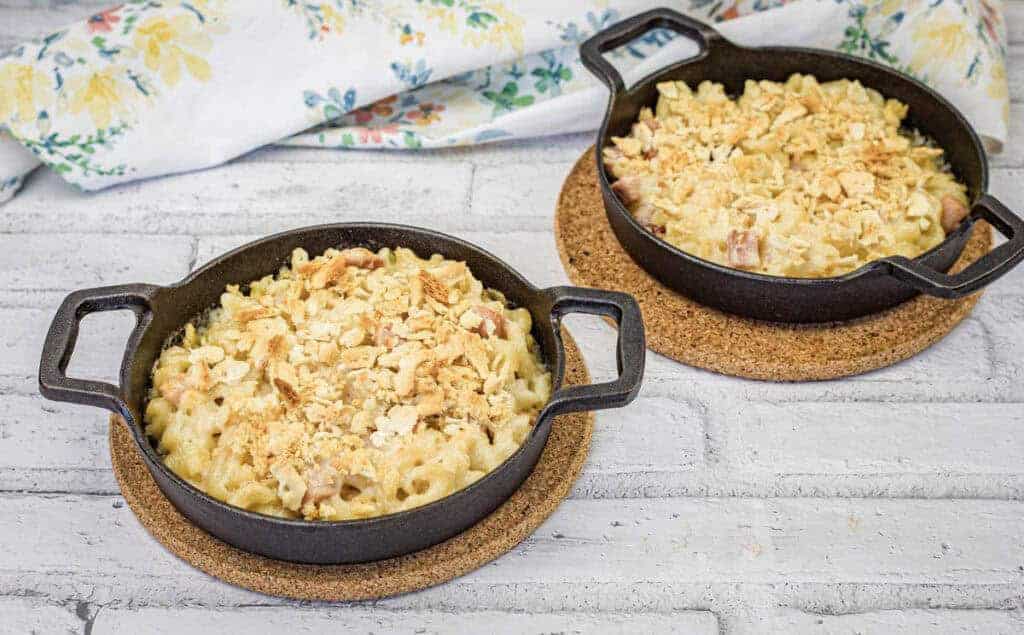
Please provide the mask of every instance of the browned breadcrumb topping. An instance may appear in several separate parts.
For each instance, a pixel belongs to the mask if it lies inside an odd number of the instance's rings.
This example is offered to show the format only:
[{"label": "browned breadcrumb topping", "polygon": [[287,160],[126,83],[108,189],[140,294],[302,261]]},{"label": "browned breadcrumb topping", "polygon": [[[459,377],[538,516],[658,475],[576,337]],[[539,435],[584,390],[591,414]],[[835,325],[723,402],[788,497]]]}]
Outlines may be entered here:
[{"label": "browned breadcrumb topping", "polygon": [[674,246],[712,262],[766,274],[799,277],[839,276],[878,258],[897,254],[913,258],[939,244],[968,213],[965,189],[943,165],[943,151],[901,128],[908,107],[854,81],[840,80],[820,84],[814,77],[796,74],[785,83],[747,80],[742,96],[731,100],[721,84],[704,81],[694,91],[684,82],[661,82],[656,110],[643,109],[630,133],[602,151],[606,167],[616,179],[612,187],[640,223]]},{"label": "browned breadcrumb topping", "polygon": [[501,463],[521,445],[550,394],[551,376],[542,363],[530,332],[532,319],[526,309],[509,309],[500,293],[483,287],[464,264],[437,256],[422,260],[408,249],[333,249],[311,260],[303,250],[295,250],[290,267],[250,284],[248,294],[231,285],[203,324],[187,326],[183,341],[163,351],[153,371],[153,388],[145,411],[146,432],[156,441],[168,467],[203,491],[237,506],[279,516],[337,520],[370,517],[423,505],[468,485]]}]

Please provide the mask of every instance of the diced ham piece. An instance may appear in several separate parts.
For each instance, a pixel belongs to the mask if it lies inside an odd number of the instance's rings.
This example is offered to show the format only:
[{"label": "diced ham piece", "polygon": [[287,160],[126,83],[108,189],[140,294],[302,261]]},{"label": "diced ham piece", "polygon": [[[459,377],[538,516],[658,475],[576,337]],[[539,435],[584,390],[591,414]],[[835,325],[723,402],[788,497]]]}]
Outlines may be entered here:
[{"label": "diced ham piece", "polygon": [[946,232],[950,232],[957,227],[962,220],[968,215],[968,208],[956,198],[950,195],[944,195],[941,200],[942,209],[941,220],[941,225]]},{"label": "diced ham piece", "polygon": [[340,492],[341,486],[341,480],[336,470],[325,463],[308,469],[304,475],[307,487],[302,503],[316,503],[329,498]]},{"label": "diced ham piece", "polygon": [[390,324],[381,324],[377,326],[374,336],[374,344],[385,348],[389,350],[395,347],[398,343],[398,337],[392,332]]},{"label": "diced ham piece", "polygon": [[741,268],[751,268],[761,264],[758,248],[758,236],[756,232],[751,230],[740,231],[736,230],[731,230],[727,238],[727,259],[730,266]]},{"label": "diced ham piece", "polygon": [[654,234],[663,235],[667,231],[665,227],[654,222],[655,208],[649,205],[642,205],[634,211],[634,216],[639,223]]},{"label": "diced ham piece", "polygon": [[359,247],[361,248],[352,248],[341,251],[340,256],[343,258],[346,265],[360,268],[373,270],[384,266],[384,262],[382,258],[372,252],[368,249]]},{"label": "diced ham piece", "polygon": [[483,337],[487,337],[493,335],[501,338],[505,338],[507,334],[506,329],[505,318],[500,312],[485,306],[476,306],[473,310],[482,318],[481,322],[477,327],[476,332]]},{"label": "diced ham piece", "polygon": [[348,264],[346,258],[339,256],[324,262],[311,263],[315,270],[310,277],[310,287],[314,289],[323,289],[333,285],[345,279]]},{"label": "diced ham piece", "polygon": [[641,120],[652,132],[657,130],[660,126],[660,122],[655,118],[650,118]]},{"label": "diced ham piece", "polygon": [[619,179],[612,184],[611,189],[621,198],[624,203],[628,205],[639,201],[642,195],[641,186],[642,188],[642,178],[635,176],[627,176]]},{"label": "diced ham piece", "polygon": [[179,406],[181,399],[188,387],[186,384],[184,376],[176,376],[166,381],[158,387],[161,396],[168,400],[175,407]]}]

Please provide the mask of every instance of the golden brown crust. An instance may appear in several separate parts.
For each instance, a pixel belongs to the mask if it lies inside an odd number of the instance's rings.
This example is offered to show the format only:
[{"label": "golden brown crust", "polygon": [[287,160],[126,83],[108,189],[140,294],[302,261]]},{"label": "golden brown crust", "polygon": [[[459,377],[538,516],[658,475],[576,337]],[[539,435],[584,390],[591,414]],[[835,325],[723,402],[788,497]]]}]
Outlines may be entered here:
[{"label": "golden brown crust", "polygon": [[900,128],[908,108],[854,81],[840,80],[819,84],[813,76],[793,75],[786,83],[747,81],[742,95],[735,100],[726,95],[722,85],[704,81],[694,89],[682,82],[660,82],[657,110],[642,109],[628,136],[612,138],[613,145],[602,150],[604,162],[614,179],[611,187],[642,225],[676,247],[709,261],[770,275],[817,277],[841,275],[880,257],[895,255],[914,257],[940,243],[965,214],[966,190],[942,164],[943,151]]},{"label": "golden brown crust", "polygon": [[312,260],[300,249],[293,254],[292,267],[248,284],[248,294],[230,286],[205,324],[187,327],[182,342],[163,351],[153,374],[154,389],[145,412],[147,434],[157,440],[168,467],[216,498],[256,511],[310,519],[361,518],[417,506],[451,493],[493,469],[520,445],[550,392],[550,375],[543,367],[530,333],[530,316],[525,309],[507,309],[499,292],[485,289],[464,264],[435,257],[424,261],[408,250],[354,250],[330,251]]},{"label": "golden brown crust", "polygon": [[418,275],[422,285],[423,292],[429,297],[442,304],[447,304],[449,301],[449,290],[447,286],[427,271],[420,271]]}]

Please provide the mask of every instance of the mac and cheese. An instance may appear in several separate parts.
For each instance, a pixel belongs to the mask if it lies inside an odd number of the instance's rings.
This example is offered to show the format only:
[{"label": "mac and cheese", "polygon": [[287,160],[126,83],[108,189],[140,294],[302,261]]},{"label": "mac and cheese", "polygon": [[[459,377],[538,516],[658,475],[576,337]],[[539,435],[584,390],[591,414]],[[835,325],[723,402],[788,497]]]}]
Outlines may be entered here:
[{"label": "mac and cheese", "polygon": [[849,272],[875,259],[896,254],[912,258],[938,245],[967,214],[965,189],[943,165],[943,151],[900,129],[908,107],[854,81],[840,80],[819,84],[814,77],[796,74],[784,83],[748,80],[738,100],[727,96],[722,85],[704,80],[694,91],[684,82],[660,82],[656,110],[643,109],[631,132],[603,150],[604,163],[616,180],[612,187],[642,225],[674,246],[706,260],[759,273],[797,277],[829,277]]},{"label": "mac and cheese", "polygon": [[463,263],[436,256],[423,260],[407,249],[333,249],[311,260],[301,248],[293,252],[290,267],[251,283],[247,292],[229,285],[218,307],[197,325],[187,324],[180,342],[165,349],[154,367],[150,396],[145,413],[146,430],[170,469],[212,497],[246,509],[282,517],[333,520],[365,518],[412,508],[448,496],[497,467],[523,443],[551,392],[551,374],[544,368],[531,332],[531,317],[526,309],[508,309],[501,293],[484,287]]}]

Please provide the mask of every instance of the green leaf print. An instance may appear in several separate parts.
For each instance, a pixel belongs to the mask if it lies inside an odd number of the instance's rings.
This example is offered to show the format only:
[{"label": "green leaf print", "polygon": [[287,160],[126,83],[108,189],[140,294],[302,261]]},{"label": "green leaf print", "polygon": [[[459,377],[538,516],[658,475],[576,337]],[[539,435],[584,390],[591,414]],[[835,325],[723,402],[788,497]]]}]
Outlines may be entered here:
[{"label": "green leaf print", "polygon": [[849,17],[853,18],[854,24],[846,28],[844,32],[844,39],[837,48],[841,51],[853,55],[865,56],[871,59],[879,59],[891,64],[898,64],[898,58],[888,50],[890,42],[877,35],[872,34],[865,22],[866,8],[861,6],[852,8],[849,13]]},{"label": "green leaf print", "polygon": [[109,59],[112,58],[121,52],[121,47],[107,47],[107,43],[105,38],[101,36],[96,36],[91,41],[92,45],[96,48],[98,54],[101,56]]},{"label": "green leaf print", "polygon": [[473,11],[468,14],[466,21],[468,26],[479,29],[484,30],[488,29],[490,25],[499,21],[495,15],[485,11]]},{"label": "green leaf print", "polygon": [[420,149],[422,146],[422,142],[417,134],[411,131],[403,131],[403,141],[405,146],[410,149]]},{"label": "green leaf print", "polygon": [[123,164],[111,167],[100,166],[92,162],[91,156],[95,154],[98,148],[109,147],[113,139],[121,135],[127,130],[127,126],[123,125],[97,130],[83,138],[77,134],[63,139],[56,132],[36,139],[25,138],[21,140],[40,160],[60,174],[67,174],[77,170],[83,176],[123,176],[128,168]]},{"label": "green leaf print", "polygon": [[518,96],[519,86],[514,82],[507,82],[500,93],[493,91],[484,91],[483,95],[486,99],[494,104],[494,114],[498,114],[504,112],[511,112],[516,109],[532,105],[535,98],[531,95]]},{"label": "green leaf print", "polygon": [[551,88],[554,94],[558,94],[560,85],[572,79],[572,73],[570,69],[561,65],[554,69],[542,68],[536,68],[530,74],[538,78],[534,86],[538,92],[545,93]]}]

